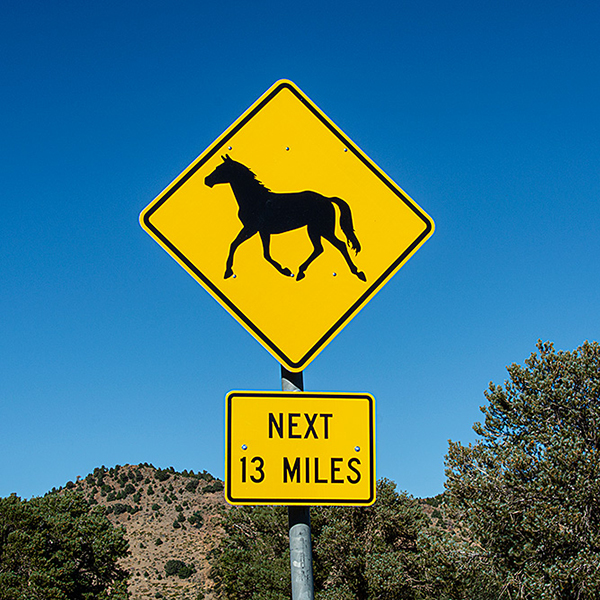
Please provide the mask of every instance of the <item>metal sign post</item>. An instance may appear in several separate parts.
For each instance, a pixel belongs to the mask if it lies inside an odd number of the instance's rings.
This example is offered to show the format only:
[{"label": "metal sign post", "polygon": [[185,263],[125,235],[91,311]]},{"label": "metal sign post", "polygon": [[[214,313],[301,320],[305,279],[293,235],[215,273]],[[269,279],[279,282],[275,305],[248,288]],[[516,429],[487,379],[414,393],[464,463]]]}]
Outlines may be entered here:
[{"label": "metal sign post", "polygon": [[374,296],[435,231],[432,219],[339,129],[294,83],[284,79],[275,83],[156,198],[140,215],[141,226],[281,363],[282,392],[229,392],[226,401],[226,500],[232,505],[288,505],[292,593],[293,600],[314,600],[310,506],[367,506],[375,503],[374,398],[367,394],[303,393],[303,370]]},{"label": "metal sign post", "polygon": [[[290,557],[292,592],[292,600],[313,600],[314,594],[310,516],[310,506],[288,506]],[[281,365],[282,391],[300,392],[304,390],[302,372],[291,372]]]}]

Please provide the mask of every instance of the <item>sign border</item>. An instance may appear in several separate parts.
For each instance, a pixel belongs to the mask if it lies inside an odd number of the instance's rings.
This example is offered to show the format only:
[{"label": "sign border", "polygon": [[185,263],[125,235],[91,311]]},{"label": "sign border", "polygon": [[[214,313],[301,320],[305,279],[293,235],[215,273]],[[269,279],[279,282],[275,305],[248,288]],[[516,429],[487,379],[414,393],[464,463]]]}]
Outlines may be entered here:
[{"label": "sign border", "polygon": [[[140,224],[153,237],[204,286],[206,290],[252,334],[256,337],[269,352],[292,372],[301,372],[316,356],[368,302],[432,234],[434,230],[433,220],[419,207],[373,162],[294,84],[288,80],[279,80],[268,90],[219,137],[169,186],[152,202],[140,214]],[[226,145],[230,139],[279,93],[284,89],[288,90],[377,177],[424,223],[425,229],[336,321],[313,345],[300,360],[294,361],[274,342],[266,335],[212,282],[167,238],[153,225],[151,219],[154,213],[198,171],[203,165]]]},{"label": "sign border", "polygon": [[[375,503],[376,497],[375,426],[375,398],[369,393],[339,392],[311,392],[301,391],[297,392],[259,391],[231,391],[226,396],[226,424],[225,447],[225,498],[228,503],[234,505],[263,505],[326,506],[369,506]],[[287,399],[291,398],[332,399],[360,399],[367,400],[369,404],[369,465],[371,476],[368,499],[346,499],[340,500],[306,499],[296,500],[277,498],[272,499],[256,498],[233,498],[231,492],[231,456],[232,430],[231,407],[232,401],[237,395],[246,398],[273,398]]]}]

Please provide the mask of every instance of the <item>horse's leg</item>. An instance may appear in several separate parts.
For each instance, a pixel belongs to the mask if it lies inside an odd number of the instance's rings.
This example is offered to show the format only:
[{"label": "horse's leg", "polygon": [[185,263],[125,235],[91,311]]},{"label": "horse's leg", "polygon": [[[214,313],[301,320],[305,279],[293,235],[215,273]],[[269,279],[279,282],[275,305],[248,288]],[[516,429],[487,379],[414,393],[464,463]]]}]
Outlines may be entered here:
[{"label": "horse's leg", "polygon": [[231,244],[227,261],[226,265],[226,269],[224,277],[225,279],[230,278],[233,274],[233,266],[234,254],[236,250],[242,243],[250,238],[257,233],[257,230],[253,228],[243,227],[234,240]]},{"label": "horse's leg", "polygon": [[321,237],[320,233],[316,233],[309,228],[308,233],[310,239],[313,245],[313,251],[303,264],[299,267],[299,271],[296,278],[298,282],[305,277],[305,272],[307,268],[323,251],[323,246],[321,241]]},{"label": "horse's leg", "polygon": [[264,258],[278,270],[283,275],[288,277],[293,276],[293,274],[290,269],[284,267],[279,263],[272,258],[270,252],[270,233],[261,231],[259,233],[262,241],[263,247],[263,252]]},{"label": "horse's leg", "polygon": [[337,238],[333,232],[327,232],[322,235],[334,246],[334,247],[338,249],[343,256],[347,263],[349,267],[351,272],[355,275],[362,281],[366,281],[366,277],[364,272],[358,270],[356,266],[352,261],[347,249],[346,244],[341,240]]}]

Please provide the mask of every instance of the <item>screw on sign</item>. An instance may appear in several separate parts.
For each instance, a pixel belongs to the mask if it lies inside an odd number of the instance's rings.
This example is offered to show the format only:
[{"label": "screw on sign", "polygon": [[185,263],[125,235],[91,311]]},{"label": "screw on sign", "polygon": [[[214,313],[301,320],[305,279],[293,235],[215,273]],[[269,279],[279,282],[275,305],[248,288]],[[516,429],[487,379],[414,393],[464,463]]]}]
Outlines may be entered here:
[{"label": "screw on sign", "polygon": [[141,226],[233,316],[289,371],[300,373],[389,280],[435,230],[429,216],[353,143],[327,116],[292,83],[283,79],[271,87],[140,214]]}]

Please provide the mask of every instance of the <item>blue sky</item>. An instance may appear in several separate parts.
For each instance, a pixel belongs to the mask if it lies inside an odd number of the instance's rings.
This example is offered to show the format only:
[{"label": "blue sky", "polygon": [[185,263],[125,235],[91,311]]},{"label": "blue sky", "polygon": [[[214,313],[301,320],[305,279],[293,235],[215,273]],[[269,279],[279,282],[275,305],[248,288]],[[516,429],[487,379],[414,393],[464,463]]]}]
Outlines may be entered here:
[{"label": "blue sky", "polygon": [[0,245],[0,494],[38,495],[101,466],[144,462],[223,475],[224,396],[229,389],[278,390],[281,378],[277,362],[138,226],[138,213],[277,79],[290,78],[436,221],[436,233],[304,372],[305,389],[315,391],[367,391],[377,399],[377,472],[416,497],[442,492],[447,439],[470,442],[488,381],[503,382],[506,364],[524,361],[540,338],[567,350],[600,337],[600,239],[598,235],[600,178],[600,8],[596,2],[313,2],[294,3],[62,2],[5,2],[0,21],[0,163],[2,215]]}]

